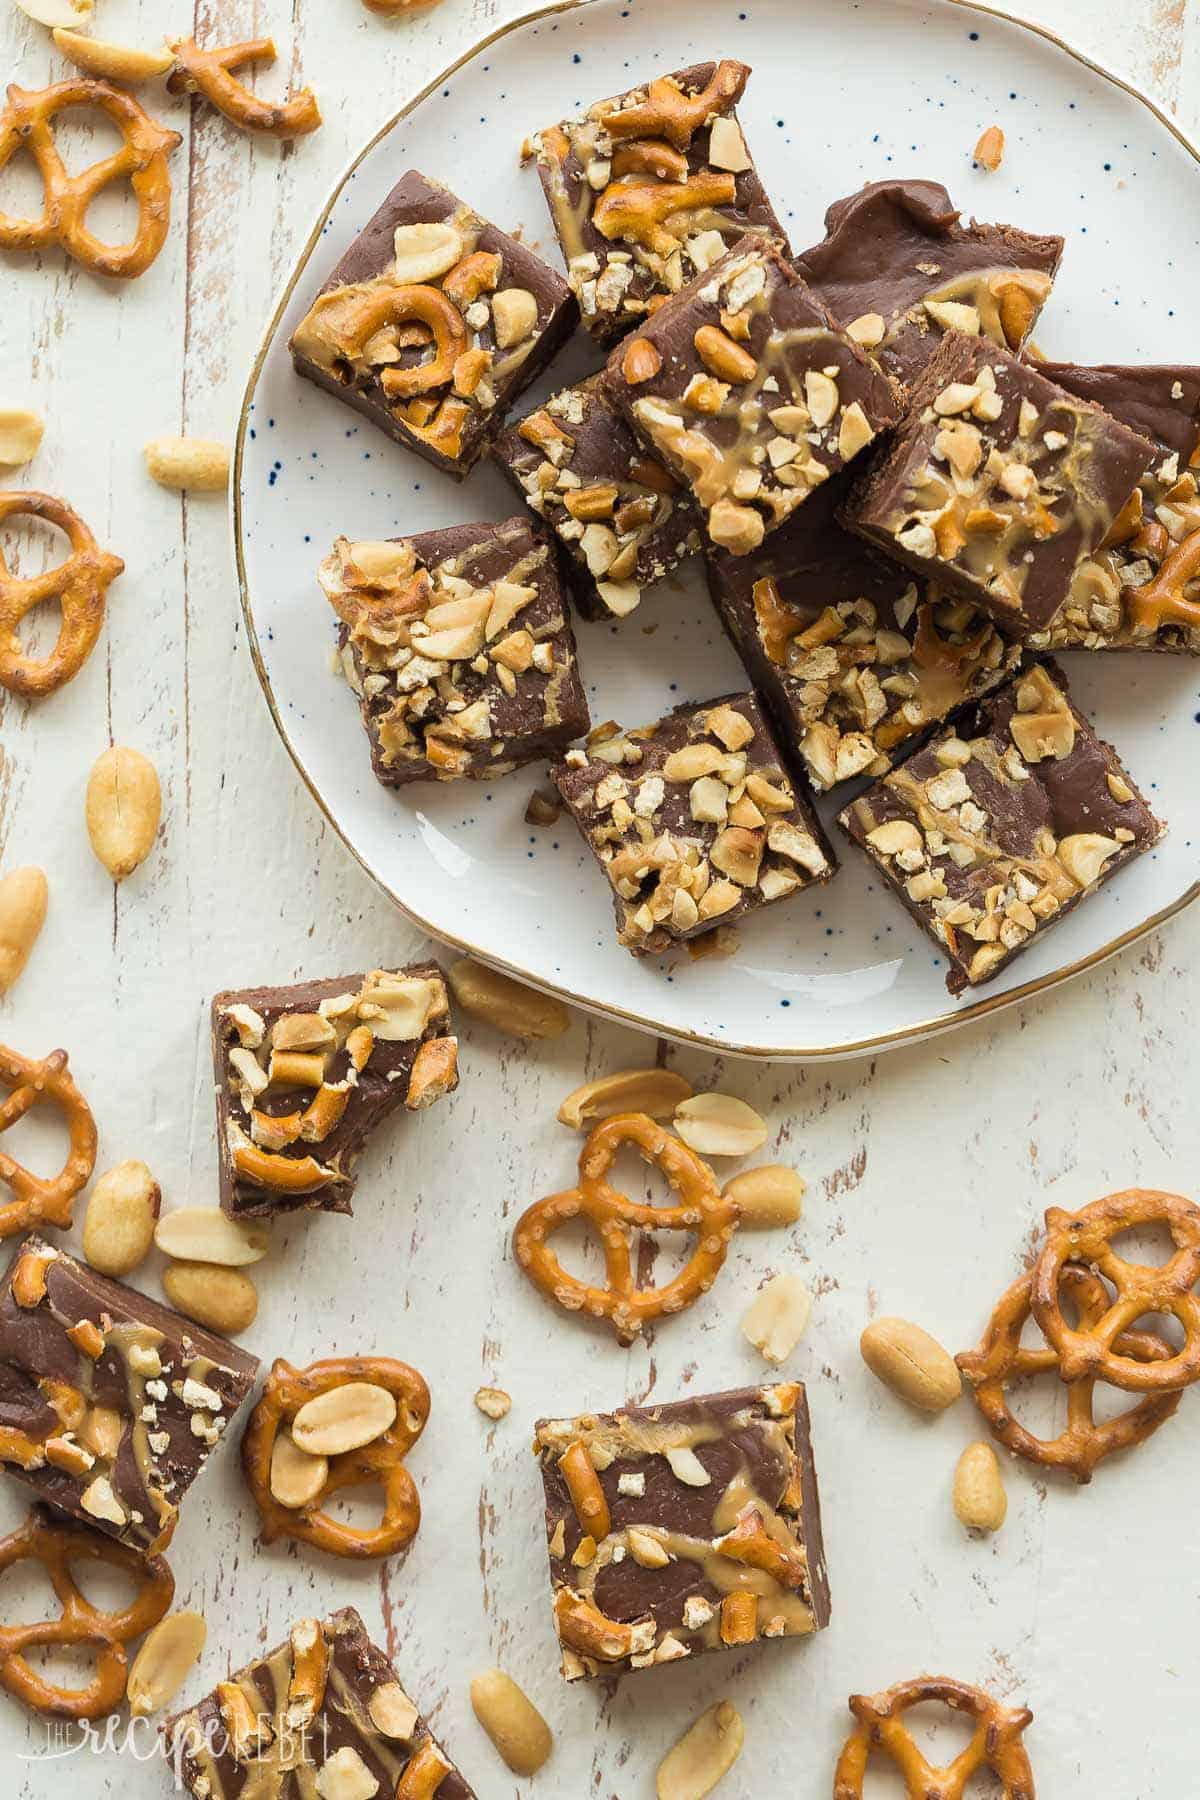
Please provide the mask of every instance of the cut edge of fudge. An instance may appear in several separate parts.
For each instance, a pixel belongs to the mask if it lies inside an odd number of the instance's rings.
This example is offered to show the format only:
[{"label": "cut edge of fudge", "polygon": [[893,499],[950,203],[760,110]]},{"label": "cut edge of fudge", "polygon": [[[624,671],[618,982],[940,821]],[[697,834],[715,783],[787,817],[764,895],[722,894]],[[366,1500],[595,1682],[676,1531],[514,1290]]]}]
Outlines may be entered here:
[{"label": "cut edge of fudge", "polygon": [[[851,802],[837,817],[842,830],[873,863],[884,882],[948,963],[946,986],[953,996],[994,979],[1011,961],[1127,865],[1155,846],[1166,832],[1112,745],[1101,739],[1071,701],[1062,667],[1047,657],[1026,664],[1007,684],[953,717],[945,731]],[[1048,833],[1049,843],[1030,842],[1030,855],[1001,847],[996,855],[974,853],[990,817],[962,771],[970,767],[979,740],[988,752],[979,760],[989,782],[1000,792],[1020,796],[1034,780],[1048,813],[1054,800],[1074,806],[1080,827],[1111,823],[1111,833],[1091,828],[1059,835],[1042,819],[1035,830]],[[1083,794],[1074,798],[1053,772],[1082,751],[1087,752]],[[969,872],[977,869],[989,879],[971,886]],[[973,852],[965,861],[952,854],[955,844]],[[1003,844],[1015,841],[1010,818]],[[932,832],[946,848],[929,848]],[[1120,808],[1136,809],[1120,824]],[[971,916],[958,916],[965,901]]]},{"label": "cut edge of fudge", "polygon": [[308,1209],[350,1214],[359,1158],[368,1139],[399,1107],[420,1112],[458,1086],[457,1049],[445,976],[433,961],[345,976],[227,991],[215,995],[211,1007],[221,1207],[232,1218],[255,1218]]},{"label": "cut edge of fudge", "polygon": [[464,478],[493,440],[513,402],[543,370],[577,323],[578,307],[561,275],[513,236],[494,225],[440,183],[410,168],[337,263],[291,335],[289,346],[297,372],[356,409],[395,441],[458,480]]}]

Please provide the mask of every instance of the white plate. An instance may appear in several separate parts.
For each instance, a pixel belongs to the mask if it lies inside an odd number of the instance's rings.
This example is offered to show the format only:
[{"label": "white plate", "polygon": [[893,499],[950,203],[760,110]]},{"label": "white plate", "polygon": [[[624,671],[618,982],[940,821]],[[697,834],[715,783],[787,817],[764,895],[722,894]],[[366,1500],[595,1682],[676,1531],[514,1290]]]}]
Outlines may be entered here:
[{"label": "white plate", "polygon": [[[512,490],[489,468],[457,486],[292,373],[285,340],[328,271],[404,170],[413,165],[446,182],[483,213],[558,260],[536,176],[517,164],[523,134],[656,71],[732,53],[755,66],[741,112],[756,163],[798,251],[820,238],[826,203],[886,174],[940,179],[964,212],[1067,235],[1067,257],[1037,337],[1047,354],[1096,361],[1195,358],[1191,296],[1200,284],[1200,244],[1179,226],[1195,199],[1197,153],[1150,103],[1039,31],[946,1],[876,0],[818,9],[785,0],[593,1],[507,26],[409,103],[359,155],[325,206],[279,301],[248,383],[239,430],[234,507],[235,546],[251,644],[272,712],[299,770],[345,842],[399,905],[428,930],[575,1002],[665,1035],[770,1057],[840,1056],[906,1042],[1055,984],[1132,940],[1195,897],[1200,795],[1194,776],[1198,673],[1186,659],[1075,655],[1067,659],[1076,699],[1118,748],[1172,830],[1162,845],[1085,904],[974,1000],[949,1001],[934,952],[850,848],[833,886],[765,911],[742,929],[740,953],[731,960],[637,962],[615,943],[608,891],[567,817],[549,831],[523,822],[537,768],[495,783],[385,790],[372,778],[356,703],[329,671],[333,624],[313,571],[337,534],[374,538],[514,512]],[[691,564],[620,628],[581,623],[578,642],[594,718],[643,724],[684,698],[703,699],[746,683],[707,600],[700,570]],[[972,169],[970,153],[981,127],[1001,120],[1009,148],[998,175]],[[582,341],[559,358],[544,392],[596,364]]]}]

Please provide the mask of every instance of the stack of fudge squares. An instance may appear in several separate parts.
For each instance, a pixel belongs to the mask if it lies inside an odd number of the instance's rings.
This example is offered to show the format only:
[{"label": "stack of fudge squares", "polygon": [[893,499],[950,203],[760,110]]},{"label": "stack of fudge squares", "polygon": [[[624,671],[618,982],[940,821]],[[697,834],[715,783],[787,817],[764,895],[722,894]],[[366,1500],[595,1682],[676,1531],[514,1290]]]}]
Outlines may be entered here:
[{"label": "stack of fudge squares", "polygon": [[[528,510],[516,517],[371,543],[340,538],[319,570],[381,783],[490,778],[542,761],[609,883],[620,943],[651,957],[831,879],[838,867],[812,798],[840,788],[837,822],[945,958],[951,992],[978,987],[1164,832],[1117,756],[1073,706],[1056,652],[1116,650],[1200,652],[1200,368],[1047,363],[1028,344],[1060,263],[1063,239],[963,220],[936,182],[879,181],[829,207],[824,240],[797,257],[754,167],[737,113],[751,70],[726,59],[662,75],[530,137],[522,155],[537,166],[567,279],[431,179],[407,173],[337,266],[291,340],[297,370],[357,407],[397,441],[461,480],[486,454],[512,482]],[[714,607],[747,673],[747,691],[682,705],[652,724],[591,726],[567,595],[585,620],[627,621],[648,589],[699,549]],[[508,411],[580,321],[606,363],[510,424]]]}]

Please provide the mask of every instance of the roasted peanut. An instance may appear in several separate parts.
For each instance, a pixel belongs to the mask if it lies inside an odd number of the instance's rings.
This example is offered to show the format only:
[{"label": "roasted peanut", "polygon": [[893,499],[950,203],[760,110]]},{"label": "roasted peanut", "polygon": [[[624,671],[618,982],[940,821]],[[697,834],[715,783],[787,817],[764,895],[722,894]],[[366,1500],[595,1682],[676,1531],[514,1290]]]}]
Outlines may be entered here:
[{"label": "roasted peanut", "polygon": [[187,436],[158,438],[147,444],[144,450],[147,473],[160,485],[176,491],[224,491],[228,484],[230,460],[227,447],[216,441]]},{"label": "roasted peanut", "polygon": [[289,1432],[281,1431],[276,1437],[272,1450],[269,1484],[271,1494],[281,1506],[298,1509],[311,1504],[324,1489],[329,1474],[326,1456],[310,1454],[298,1447]]},{"label": "roasted peanut", "polygon": [[77,26],[90,21],[94,8],[94,0],[16,0],[17,6],[32,20],[48,27]]},{"label": "roasted peanut", "polygon": [[316,1396],[301,1407],[292,1420],[291,1433],[297,1447],[311,1456],[329,1456],[360,1448],[380,1437],[395,1421],[397,1409],[396,1397],[385,1388],[366,1381],[349,1381]]},{"label": "roasted peanut", "polygon": [[95,855],[118,882],[130,875],[149,854],[157,834],[161,812],[161,792],[155,768],[139,751],[123,746],[113,746],[98,758],[89,775],[85,804],[85,817],[89,838]]},{"label": "roasted peanut", "polygon": [[964,1449],[956,1468],[953,1485],[953,1505],[956,1516],[966,1529],[982,1532],[994,1532],[1003,1525],[1007,1510],[1007,1499],[998,1458],[991,1444],[986,1441],[978,1441]]},{"label": "roasted peanut", "polygon": [[1003,130],[997,125],[992,125],[984,130],[977,142],[973,154],[974,161],[988,171],[993,172],[999,168],[1003,159],[1005,147],[1005,136]]},{"label": "roasted peanut", "polygon": [[161,1620],[146,1637],[129,1672],[127,1694],[131,1715],[142,1717],[161,1710],[174,1698],[203,1652],[208,1632],[204,1616],[194,1611],[179,1611]]},{"label": "roasted peanut", "polygon": [[208,1262],[177,1262],[171,1264],[163,1273],[163,1287],[172,1305],[191,1319],[230,1337],[248,1328],[256,1316],[258,1308],[258,1292],[252,1279],[240,1270]]},{"label": "roasted peanut", "polygon": [[811,1295],[804,1281],[797,1275],[782,1273],[771,1278],[760,1291],[742,1319],[741,1331],[768,1362],[780,1366],[791,1354],[807,1326],[811,1311]]},{"label": "roasted peanut", "polygon": [[148,51],[99,40],[67,28],[58,28],[52,33],[56,48],[77,67],[91,75],[128,85],[135,85],[166,73],[174,64],[174,55],[164,44],[158,51]]},{"label": "roasted peanut", "polygon": [[518,1685],[500,1669],[493,1669],[471,1680],[470,1697],[474,1712],[504,1762],[514,1773],[524,1776],[532,1775],[545,1763],[553,1747],[552,1735],[546,1721]]},{"label": "roasted peanut", "polygon": [[173,1210],[162,1217],[155,1228],[155,1243],[167,1256],[183,1261],[218,1264],[228,1267],[240,1267],[260,1261],[267,1251],[267,1235],[263,1228],[230,1219],[216,1208],[186,1207]]},{"label": "roasted peanut", "polygon": [[584,1084],[571,1092],[560,1105],[557,1115],[560,1122],[576,1128],[619,1112],[640,1112],[657,1119],[669,1118],[682,1103],[692,1097],[692,1086],[686,1079],[670,1070],[651,1068],[619,1071]]},{"label": "roasted peanut", "polygon": [[476,1390],[474,1402],[478,1410],[493,1421],[498,1421],[506,1416],[511,1408],[512,1402],[511,1397],[505,1390],[496,1387],[484,1386]]},{"label": "roasted peanut", "polygon": [[736,1761],[743,1747],[744,1731],[740,1715],[730,1702],[721,1700],[699,1716],[668,1753],[659,1766],[656,1778],[657,1800],[701,1800],[713,1790]]},{"label": "roasted peanut", "polygon": [[140,1266],[150,1252],[161,1205],[161,1190],[145,1163],[134,1158],[121,1162],[100,1176],[88,1198],[83,1227],[83,1249],[86,1262],[103,1274],[116,1277],[127,1275]]},{"label": "roasted peanut", "polygon": [[961,1376],[950,1354],[919,1326],[898,1317],[885,1317],[874,1321],[863,1331],[860,1341],[861,1353],[870,1370],[890,1389],[918,1409],[937,1413],[954,1402],[961,1394]]},{"label": "roasted peanut", "polygon": [[723,1189],[723,1197],[734,1201],[739,1208],[741,1226],[748,1228],[774,1228],[791,1224],[800,1219],[806,1184],[796,1171],[784,1165],[767,1164],[747,1170],[730,1180]]},{"label": "roasted peanut", "polygon": [[11,870],[0,882],[0,995],[8,992],[21,974],[45,921],[48,902],[48,885],[44,872],[34,865]]},{"label": "roasted peanut", "polygon": [[676,1109],[673,1124],[679,1136],[700,1155],[737,1157],[751,1153],[765,1142],[769,1131],[766,1123],[749,1105],[733,1096],[709,1091],[683,1101]]},{"label": "roasted peanut", "polygon": [[622,358],[622,372],[626,381],[632,385],[639,384],[652,378],[662,366],[661,354],[650,340],[642,337],[633,337],[626,344]]},{"label": "roasted peanut", "polygon": [[569,1012],[561,1002],[530,988],[497,970],[469,959],[461,959],[450,966],[447,972],[448,984],[457,1003],[465,1011],[506,1033],[527,1041],[561,1036],[569,1025]]},{"label": "roasted peanut", "polygon": [[38,414],[23,409],[0,409],[0,466],[17,467],[28,463],[38,451],[44,432],[44,423]]}]

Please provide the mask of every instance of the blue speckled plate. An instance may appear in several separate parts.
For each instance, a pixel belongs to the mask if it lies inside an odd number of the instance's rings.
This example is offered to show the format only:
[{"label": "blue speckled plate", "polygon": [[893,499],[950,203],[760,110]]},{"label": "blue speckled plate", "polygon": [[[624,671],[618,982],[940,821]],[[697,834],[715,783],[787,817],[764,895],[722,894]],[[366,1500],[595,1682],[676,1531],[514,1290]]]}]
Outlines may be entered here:
[{"label": "blue speckled plate", "polygon": [[[1037,335],[1047,354],[1089,360],[1197,358],[1188,322],[1200,277],[1197,154],[1149,103],[1038,31],[947,0],[864,0],[830,9],[783,0],[592,0],[508,27],[415,98],[362,152],[325,207],[271,320],[248,384],[239,435],[233,523],[245,611],[264,691],[299,770],[347,844],[402,908],[434,934],[583,1005],[666,1035],[767,1057],[842,1056],[904,1042],[1055,984],[1140,935],[1196,895],[1200,786],[1196,781],[1198,670],[1182,659],[1075,655],[1069,659],[1074,695],[1121,751],[1172,830],[1161,848],[1101,891],[974,1001],[949,1002],[939,959],[853,854],[831,888],[767,910],[743,928],[737,958],[639,964],[615,944],[608,893],[568,819],[540,831],[523,821],[536,770],[495,783],[385,791],[372,778],[354,699],[329,670],[334,628],[313,571],[338,534],[372,538],[513,512],[511,492],[486,468],[461,487],[418,462],[292,373],[285,340],[315,288],[403,170],[414,165],[446,181],[481,211],[557,260],[536,176],[517,164],[524,133],[658,70],[729,54],[756,66],[741,112],[756,162],[798,248],[819,238],[828,201],[889,172],[943,180],[964,211],[1068,236],[1063,272]],[[579,649],[595,717],[643,723],[682,698],[702,699],[745,682],[710,608],[696,567],[648,595],[624,627],[582,624]],[[970,153],[982,126],[1002,122],[1008,154],[996,175],[973,170]],[[553,386],[594,366],[580,344],[557,361]]]}]

